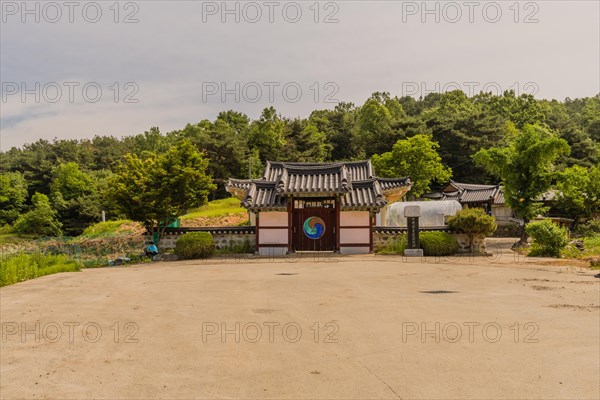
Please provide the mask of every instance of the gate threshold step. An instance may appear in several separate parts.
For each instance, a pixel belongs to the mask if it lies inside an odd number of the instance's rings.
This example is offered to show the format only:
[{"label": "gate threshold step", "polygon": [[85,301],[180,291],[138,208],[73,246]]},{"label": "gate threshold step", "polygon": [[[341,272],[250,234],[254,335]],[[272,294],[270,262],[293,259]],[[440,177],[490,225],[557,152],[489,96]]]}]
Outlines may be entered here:
[{"label": "gate threshold step", "polygon": [[336,251],[331,250],[329,251],[295,251],[292,253],[297,254],[329,254],[336,253]]}]

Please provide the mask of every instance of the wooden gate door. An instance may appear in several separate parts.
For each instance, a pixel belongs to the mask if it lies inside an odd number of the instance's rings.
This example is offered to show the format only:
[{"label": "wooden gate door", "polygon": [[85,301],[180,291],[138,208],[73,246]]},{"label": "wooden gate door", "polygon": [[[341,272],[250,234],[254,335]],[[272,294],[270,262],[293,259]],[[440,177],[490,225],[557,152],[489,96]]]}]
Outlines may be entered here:
[{"label": "wooden gate door", "polygon": [[292,235],[293,243],[293,249],[296,251],[335,251],[336,243],[336,213],[334,208],[311,208],[297,209],[293,211],[293,231]]}]

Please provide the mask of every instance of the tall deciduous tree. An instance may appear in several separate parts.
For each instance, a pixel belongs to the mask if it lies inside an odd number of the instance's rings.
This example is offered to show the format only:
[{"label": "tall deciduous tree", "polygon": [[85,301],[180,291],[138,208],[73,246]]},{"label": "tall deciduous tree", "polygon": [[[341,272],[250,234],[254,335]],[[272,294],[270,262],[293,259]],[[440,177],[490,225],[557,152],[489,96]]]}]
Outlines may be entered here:
[{"label": "tall deciduous tree", "polygon": [[596,214],[600,213],[600,166],[595,166],[591,168],[586,168],[576,165],[562,171],[558,176],[557,185],[558,198],[556,203],[555,208],[559,210],[566,216],[575,219],[576,223],[580,218],[591,218]]},{"label": "tall deciduous tree", "polygon": [[383,93],[375,92],[358,111],[356,121],[354,128],[356,137],[366,157],[370,157],[374,154],[383,152],[387,150],[399,139],[403,137],[401,132],[398,131],[397,126],[406,116],[401,104],[396,98],[391,98],[389,93]]},{"label": "tall deciduous tree", "polygon": [[444,163],[452,168],[454,178],[462,182],[473,183],[492,183],[490,178],[484,169],[475,165],[471,157],[479,149],[494,146],[502,137],[502,119],[493,113],[483,111],[489,95],[482,94],[470,99],[461,91],[452,91],[440,95],[436,106],[423,111],[422,116],[435,141],[439,143],[440,147],[439,153]]},{"label": "tall deciduous tree", "polygon": [[97,189],[97,183],[90,174],[80,169],[78,164],[73,162],[60,164],[53,169],[51,174],[52,178],[50,186],[50,195],[51,203],[58,213],[59,219],[63,225],[63,230],[65,234],[73,236],[78,235],[82,232],[84,228],[100,220],[101,216],[101,204],[100,195]]},{"label": "tall deciduous tree", "polygon": [[32,206],[31,210],[19,217],[14,226],[15,232],[39,237],[46,236],[62,236],[61,226],[63,225],[58,221],[56,211],[53,209],[47,196],[39,193],[35,193],[32,198]]},{"label": "tall deciduous tree", "polygon": [[419,134],[404,140],[400,140],[395,143],[391,152],[387,152],[380,155],[374,155],[372,161],[378,175],[384,177],[392,177],[405,176],[409,177],[413,185],[410,194],[416,197],[428,191],[432,182],[435,181],[442,183],[450,179],[452,175],[452,170],[442,164],[441,158],[437,152],[439,145],[432,140],[430,136]]},{"label": "tall deciduous tree", "polygon": [[326,136],[324,132],[319,131],[317,127],[309,121],[300,119],[295,119],[288,122],[287,145],[285,160],[303,162],[322,162],[326,160],[331,149],[331,146],[327,144]]},{"label": "tall deciduous tree", "polygon": [[108,194],[118,208],[130,219],[140,222],[152,233],[158,233],[162,236],[165,227],[192,208],[198,207],[206,203],[208,196],[216,187],[212,182],[212,178],[206,174],[208,162],[189,140],[183,139],[175,146],[161,155],[146,153],[143,158],[132,154],[125,155],[125,161],[118,166],[109,186]]},{"label": "tall deciduous tree", "polygon": [[255,121],[251,124],[248,136],[248,144],[251,150],[256,149],[259,153],[260,158],[262,162],[269,160],[275,160],[280,159],[283,155],[283,150],[286,143],[285,138],[286,122],[278,116],[276,110],[272,107],[263,110],[262,114],[259,120]]},{"label": "tall deciduous tree", "polygon": [[27,184],[22,174],[18,172],[8,172],[0,174],[0,226],[6,224],[11,224],[16,221],[20,214],[24,209],[27,198]]},{"label": "tall deciduous tree", "polygon": [[309,119],[310,123],[315,125],[318,131],[325,133],[327,142],[331,147],[330,161],[349,160],[355,159],[364,153],[360,144],[356,136],[356,131],[354,127],[357,112],[353,103],[340,103],[332,110],[314,110]]},{"label": "tall deciduous tree", "polygon": [[506,203],[512,208],[518,218],[523,219],[524,223],[521,238],[523,244],[527,238],[525,226],[528,222],[546,209],[540,201],[541,197],[551,188],[552,180],[556,175],[554,164],[559,157],[569,154],[570,149],[566,141],[558,137],[540,126],[526,125],[504,146],[481,150],[474,155],[475,162],[482,166],[492,174],[497,176],[501,179],[504,186],[504,195]]},{"label": "tall deciduous tree", "polygon": [[[229,118],[234,125],[230,126],[226,119],[218,118],[214,123],[207,120],[204,120],[194,125],[188,125],[184,129],[173,134],[179,137],[188,139],[211,160],[208,170],[217,185],[218,190],[213,194],[220,197],[226,197],[225,185],[228,179],[232,177],[248,177],[249,158],[250,156],[245,137],[237,130],[241,128],[236,121],[231,118]],[[257,162],[256,168],[260,170],[260,163]],[[229,117],[235,117],[235,114],[228,114]]]}]

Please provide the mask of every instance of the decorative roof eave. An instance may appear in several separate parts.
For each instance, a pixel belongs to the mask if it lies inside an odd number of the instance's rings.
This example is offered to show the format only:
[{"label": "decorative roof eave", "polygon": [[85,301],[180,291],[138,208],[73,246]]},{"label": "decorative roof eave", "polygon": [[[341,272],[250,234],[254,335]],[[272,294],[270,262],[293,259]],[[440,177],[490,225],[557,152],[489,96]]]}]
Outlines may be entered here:
[{"label": "decorative roof eave", "polygon": [[385,197],[387,204],[392,204],[398,201],[405,196],[408,191],[412,188],[412,184],[409,178],[377,178],[378,184],[382,192]]},{"label": "decorative roof eave", "polygon": [[234,187],[227,187],[226,190],[230,193],[236,198],[241,201],[243,201],[246,195],[247,191],[247,189],[238,188]]},{"label": "decorative roof eave", "polygon": [[246,196],[248,191],[252,185],[253,180],[249,179],[245,180],[241,179],[234,179],[230,178],[227,183],[225,187],[227,192],[231,193],[235,197],[241,201],[243,201]]},{"label": "decorative roof eave", "polygon": [[277,193],[281,194],[285,192],[287,184],[288,178],[288,172],[285,168],[279,177],[277,185]]},{"label": "decorative roof eave", "polygon": [[401,187],[390,189],[383,191],[387,204],[392,204],[401,200],[411,188],[411,186],[407,187]]},{"label": "decorative roof eave", "polygon": [[252,206],[254,202],[253,200],[255,196],[257,191],[256,186],[256,184],[253,184],[247,192],[241,204],[244,207],[248,209]]},{"label": "decorative roof eave", "polygon": [[341,191],[345,193],[349,192],[352,188],[348,178],[348,171],[346,166],[342,164],[340,172],[341,186]]},{"label": "decorative roof eave", "polygon": [[376,204],[379,208],[384,207],[387,205],[387,200],[381,188],[379,181],[375,180],[373,183],[373,188],[375,195],[375,200]]}]

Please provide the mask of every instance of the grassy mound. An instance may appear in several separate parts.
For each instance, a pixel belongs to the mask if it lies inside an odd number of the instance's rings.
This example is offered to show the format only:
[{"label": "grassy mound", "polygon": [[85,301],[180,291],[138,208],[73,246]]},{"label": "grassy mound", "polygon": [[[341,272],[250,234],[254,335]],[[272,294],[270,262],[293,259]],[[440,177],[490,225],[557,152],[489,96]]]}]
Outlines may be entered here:
[{"label": "grassy mound", "polygon": [[197,209],[191,211],[186,215],[181,217],[182,226],[189,227],[218,226],[238,226],[244,224],[248,218],[247,210],[241,207],[239,199],[233,198],[227,198],[209,202],[209,203]]},{"label": "grassy mound", "polygon": [[127,257],[137,260],[143,252],[144,243],[144,239],[143,235],[146,231],[143,226],[139,223],[128,220],[117,220],[97,223],[85,229],[82,235],[71,239],[64,243],[59,242],[52,244],[56,247],[56,252],[61,253],[74,254],[81,259],[86,267],[97,266],[107,266],[108,260],[120,257]]},{"label": "grassy mound", "polygon": [[97,223],[86,228],[82,234],[74,240],[81,239],[94,239],[104,237],[129,236],[127,235],[138,233],[144,231],[140,224],[129,220],[116,220],[114,221],[109,221]]}]

